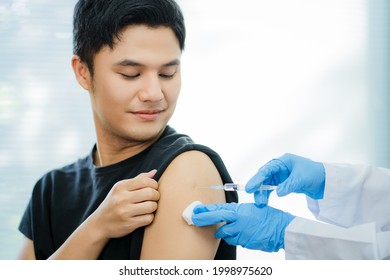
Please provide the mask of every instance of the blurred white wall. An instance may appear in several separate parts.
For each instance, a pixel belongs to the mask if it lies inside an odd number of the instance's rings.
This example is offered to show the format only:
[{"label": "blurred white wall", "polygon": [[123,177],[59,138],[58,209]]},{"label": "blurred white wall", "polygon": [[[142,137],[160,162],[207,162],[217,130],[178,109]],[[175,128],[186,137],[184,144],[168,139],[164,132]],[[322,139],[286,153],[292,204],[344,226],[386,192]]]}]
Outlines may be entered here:
[{"label": "blurred white wall", "polygon": [[[179,105],[171,124],[180,131],[188,132],[195,140],[213,147],[221,154],[233,177],[238,182],[246,182],[262,164],[287,152],[294,153],[321,161],[378,164],[389,165],[389,131],[388,106],[389,87],[383,86],[384,79],[375,84],[383,92],[373,89],[369,79],[386,73],[385,63],[389,50],[382,44],[386,39],[386,11],[389,1],[376,2],[375,8],[364,0],[297,0],[255,1],[251,0],[189,1],[181,0],[187,21],[188,37],[183,66],[183,89]],[[296,215],[313,218],[306,208],[304,196],[296,195],[285,198],[271,197],[271,205],[284,209]],[[284,258],[284,251],[273,255],[239,248],[239,258],[277,259]],[[381,145],[374,149],[375,134],[381,134]],[[252,197],[245,194],[240,194],[241,202],[252,201]],[[373,130],[373,118],[381,120],[381,126]],[[368,42],[374,32],[378,40],[373,43]],[[373,110],[371,101],[383,106]],[[376,11],[374,24],[368,15]],[[377,61],[382,61],[382,68],[378,67]],[[382,53],[373,52],[381,47]],[[374,68],[376,75],[369,75]],[[378,21],[378,10],[382,17]],[[390,12],[387,8],[387,21]]]}]

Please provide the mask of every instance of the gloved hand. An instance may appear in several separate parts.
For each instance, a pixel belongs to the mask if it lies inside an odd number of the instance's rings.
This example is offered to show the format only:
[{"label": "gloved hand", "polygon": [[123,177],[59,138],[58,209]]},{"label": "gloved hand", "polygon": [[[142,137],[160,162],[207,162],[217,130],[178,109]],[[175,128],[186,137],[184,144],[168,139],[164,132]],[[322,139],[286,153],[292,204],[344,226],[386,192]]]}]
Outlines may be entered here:
[{"label": "gloved hand", "polygon": [[219,204],[199,205],[194,208],[194,214],[191,219],[196,226],[206,226],[216,224],[222,222],[226,222],[226,224],[221,226],[216,233],[216,238],[223,238],[229,245],[240,245],[245,248],[254,249],[270,252],[275,252],[284,247],[284,235],[285,229],[288,225],[295,217],[290,214],[268,206],[261,208],[256,207],[253,203],[240,204],[234,203],[229,203],[225,204]]},{"label": "gloved hand", "polygon": [[273,185],[278,186],[276,190],[278,196],[284,196],[290,193],[303,193],[314,199],[322,199],[324,194],[325,180],[325,169],[322,163],[313,161],[306,158],[291,154],[286,154],[281,157],[270,161],[260,168],[256,175],[251,178],[246,185],[246,191],[249,193],[254,193],[255,201],[258,206],[261,207],[268,204],[268,197],[272,191],[258,191],[261,185]]}]

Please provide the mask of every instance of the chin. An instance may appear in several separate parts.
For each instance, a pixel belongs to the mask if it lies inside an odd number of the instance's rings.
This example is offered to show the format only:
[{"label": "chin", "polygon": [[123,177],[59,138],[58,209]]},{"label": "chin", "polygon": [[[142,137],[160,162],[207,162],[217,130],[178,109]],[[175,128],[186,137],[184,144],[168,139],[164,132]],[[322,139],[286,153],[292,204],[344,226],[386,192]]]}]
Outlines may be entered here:
[{"label": "chin", "polygon": [[127,138],[131,141],[145,142],[150,141],[156,140],[163,132],[166,126],[166,124],[154,125],[145,125],[143,124],[138,127],[134,127],[127,133]]}]

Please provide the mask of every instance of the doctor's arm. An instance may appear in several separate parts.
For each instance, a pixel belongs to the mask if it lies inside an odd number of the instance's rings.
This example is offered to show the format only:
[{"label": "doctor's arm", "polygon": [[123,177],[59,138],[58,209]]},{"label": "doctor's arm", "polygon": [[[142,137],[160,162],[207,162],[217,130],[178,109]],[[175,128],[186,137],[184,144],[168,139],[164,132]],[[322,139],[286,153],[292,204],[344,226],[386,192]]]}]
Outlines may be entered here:
[{"label": "doctor's arm", "polygon": [[195,225],[200,226],[212,225],[221,222],[227,223],[220,227],[216,234],[216,238],[222,238],[231,245],[240,245],[245,248],[254,249],[270,252],[275,252],[281,249],[285,249],[285,255],[286,259],[359,259],[390,259],[390,231],[384,232],[378,232],[374,223],[361,225],[356,227],[346,228],[293,216],[280,210],[268,206],[262,207],[256,207],[253,203],[241,204],[232,203],[228,204],[196,205],[192,219]]},{"label": "doctor's arm", "polygon": [[390,259],[390,231],[378,232],[374,223],[360,225],[355,227],[345,228],[302,218],[296,217],[285,230],[285,255],[286,259],[294,259],[313,260],[317,259],[328,260],[363,260]]},{"label": "doctor's arm", "polygon": [[260,185],[273,185],[277,186],[276,192],[279,197],[292,193],[301,193],[307,195],[308,206],[316,218],[323,221],[345,227],[349,227],[365,223],[376,222],[378,227],[382,230],[390,230],[390,216],[386,214],[390,212],[390,170],[378,167],[346,164],[326,164],[291,154],[286,154],[270,161],[260,168],[258,172],[249,180],[246,186],[247,192],[254,193],[255,201],[258,206],[267,205],[270,191],[258,192]]},{"label": "doctor's arm", "polygon": [[361,224],[370,223],[374,222],[381,231],[390,231],[390,205],[390,169],[383,168],[364,165],[338,164],[329,164],[325,163],[326,177],[324,196],[323,200],[315,200],[308,198],[308,206],[317,219],[345,227],[349,227]]}]

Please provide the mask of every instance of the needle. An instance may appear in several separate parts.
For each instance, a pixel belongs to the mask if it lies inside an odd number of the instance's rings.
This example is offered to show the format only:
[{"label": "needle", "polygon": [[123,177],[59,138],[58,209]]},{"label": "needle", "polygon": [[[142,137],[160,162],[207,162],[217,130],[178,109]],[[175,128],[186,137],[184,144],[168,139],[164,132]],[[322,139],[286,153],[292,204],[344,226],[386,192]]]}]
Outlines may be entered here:
[{"label": "needle", "polygon": [[[243,184],[229,183],[227,183],[223,185],[220,185],[204,187],[202,188],[220,189],[222,189],[226,191],[245,191],[245,185]],[[270,190],[275,190],[277,187],[278,186],[266,185],[261,185],[259,191]]]}]

